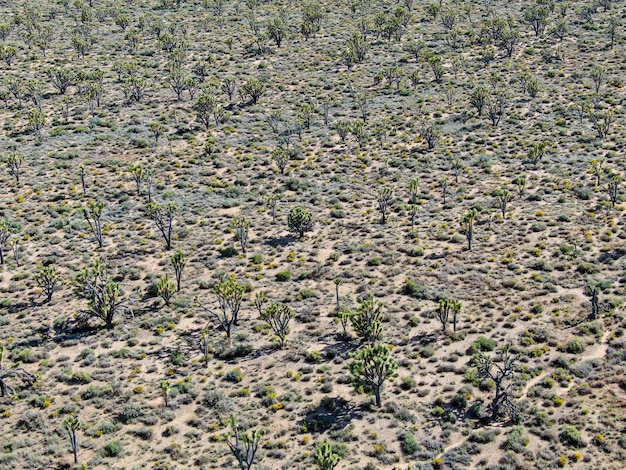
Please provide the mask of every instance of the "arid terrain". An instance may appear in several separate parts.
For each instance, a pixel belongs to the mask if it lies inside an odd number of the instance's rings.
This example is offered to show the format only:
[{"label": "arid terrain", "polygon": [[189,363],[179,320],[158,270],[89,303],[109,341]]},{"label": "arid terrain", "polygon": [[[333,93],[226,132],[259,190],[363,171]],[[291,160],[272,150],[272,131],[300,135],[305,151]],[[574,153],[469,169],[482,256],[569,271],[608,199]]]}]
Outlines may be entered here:
[{"label": "arid terrain", "polygon": [[626,469],[626,291],[625,149],[626,3],[622,1],[214,0],[0,0],[0,469],[413,469]]}]

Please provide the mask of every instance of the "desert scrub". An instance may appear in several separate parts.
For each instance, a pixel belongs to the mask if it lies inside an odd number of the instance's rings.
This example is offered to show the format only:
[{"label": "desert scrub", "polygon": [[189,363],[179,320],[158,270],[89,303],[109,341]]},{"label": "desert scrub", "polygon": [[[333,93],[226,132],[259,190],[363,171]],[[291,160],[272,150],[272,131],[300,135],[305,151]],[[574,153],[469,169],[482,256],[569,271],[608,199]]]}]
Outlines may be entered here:
[{"label": "desert scrub", "polygon": [[242,381],[244,376],[244,375],[240,368],[238,367],[234,369],[225,374],[224,379],[230,382],[237,383]]},{"label": "desert scrub", "polygon": [[472,344],[469,350],[469,354],[474,354],[480,352],[486,352],[493,351],[496,347],[496,342],[493,340],[482,336],[475,340]]},{"label": "desert scrub", "polygon": [[559,434],[559,439],[565,446],[573,448],[581,448],[587,445],[582,436],[579,430],[572,426],[565,426]]},{"label": "desert scrub", "polygon": [[517,454],[521,454],[523,452],[523,448],[528,445],[529,439],[523,437],[524,427],[519,425],[517,426],[513,426],[511,430],[507,435],[501,446],[502,449],[507,450],[511,450]]},{"label": "desert scrub", "polygon": [[292,276],[292,274],[290,270],[285,270],[278,272],[276,275],[276,280],[279,282],[285,282],[290,280]]},{"label": "desert scrub", "polygon": [[121,441],[115,440],[107,443],[103,448],[101,453],[103,457],[111,458],[120,456],[123,452],[123,447]]},{"label": "desert scrub", "polygon": [[585,343],[579,338],[572,338],[564,345],[559,346],[559,350],[564,351],[571,354],[580,354],[584,352],[586,348]]},{"label": "desert scrub", "polygon": [[124,405],[120,411],[118,415],[117,420],[125,424],[131,423],[138,418],[143,415],[141,408],[137,405],[133,403],[129,403]]}]

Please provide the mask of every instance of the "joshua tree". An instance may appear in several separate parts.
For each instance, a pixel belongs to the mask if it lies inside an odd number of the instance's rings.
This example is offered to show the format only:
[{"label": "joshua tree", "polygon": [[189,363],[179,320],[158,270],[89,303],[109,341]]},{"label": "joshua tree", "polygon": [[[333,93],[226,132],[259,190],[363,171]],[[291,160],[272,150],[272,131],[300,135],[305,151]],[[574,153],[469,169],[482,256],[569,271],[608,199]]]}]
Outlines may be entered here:
[{"label": "joshua tree", "polygon": [[338,464],[341,460],[341,456],[333,452],[331,443],[328,441],[324,441],[315,445],[315,450],[314,459],[317,466],[319,470],[334,470]]},{"label": "joshua tree", "polygon": [[61,277],[54,265],[41,267],[34,277],[34,278],[38,285],[42,290],[41,294],[46,295],[46,302],[51,302],[54,293],[58,288],[62,282]]},{"label": "joshua tree", "polygon": [[385,224],[387,219],[387,213],[389,204],[392,198],[393,192],[390,187],[383,187],[377,189],[376,197],[379,210],[381,213],[381,224]]},{"label": "joshua tree", "polygon": [[422,123],[418,131],[421,137],[427,144],[428,149],[430,150],[434,149],[438,142],[441,136],[441,133],[438,127],[434,124]]},{"label": "joshua tree", "polygon": [[600,312],[599,299],[599,287],[596,285],[588,282],[586,286],[585,293],[590,297],[591,309],[591,313],[589,317],[592,320],[597,320]]},{"label": "joshua tree", "polygon": [[381,393],[383,385],[386,380],[395,376],[398,367],[398,363],[395,359],[391,357],[391,350],[389,346],[381,344],[367,345],[351,354],[352,361],[349,365],[350,369],[358,384],[370,387],[375,397],[376,406],[381,407]]},{"label": "joshua tree", "polygon": [[137,194],[140,195],[141,193],[141,186],[144,178],[145,172],[143,165],[139,164],[130,164],[129,170],[136,184]]},{"label": "joshua tree", "polygon": [[174,268],[176,280],[176,290],[178,293],[181,289],[181,282],[182,274],[183,270],[187,263],[187,258],[183,251],[179,250],[174,254],[170,258],[170,262]]},{"label": "joshua tree", "polygon": [[104,201],[100,201],[90,200],[87,205],[87,207],[82,209],[82,212],[84,217],[88,223],[94,237],[98,243],[100,249],[103,247],[102,217],[102,216],[105,205]]},{"label": "joshua tree", "polygon": [[363,145],[367,143],[369,137],[367,131],[363,122],[361,121],[353,121],[350,125],[349,130],[350,134],[354,137],[360,149]]},{"label": "joshua tree", "polygon": [[281,147],[275,149],[272,153],[272,157],[276,164],[281,174],[284,175],[285,170],[288,165],[290,160],[290,153]]},{"label": "joshua tree", "polygon": [[410,180],[407,187],[409,194],[409,198],[408,207],[411,217],[411,229],[414,229],[415,220],[419,206],[418,204],[419,188],[419,182],[418,177]]},{"label": "joshua tree", "polygon": [[496,191],[495,190],[494,195],[501,212],[503,219],[506,219],[507,206],[509,202],[513,199],[513,195],[506,189],[500,189]]},{"label": "joshua tree", "polygon": [[373,344],[382,337],[382,324],[384,320],[383,305],[381,302],[370,299],[362,301],[355,313],[350,317],[351,323],[359,340],[363,343],[368,343]]},{"label": "joshua tree", "polygon": [[487,109],[487,113],[491,121],[493,126],[496,127],[500,122],[503,116],[504,116],[505,108],[508,102],[508,97],[505,91],[500,91],[495,93],[495,95],[489,97],[486,103]]},{"label": "joshua tree", "polygon": [[18,223],[10,221],[7,219],[0,219],[0,266],[3,266],[5,264],[4,251],[8,241],[12,235],[18,232],[21,226]]},{"label": "joshua tree", "polygon": [[604,67],[596,65],[597,66],[592,67],[591,73],[591,77],[594,83],[594,89],[596,94],[598,94],[601,86],[604,81],[605,81],[607,73],[606,69]]},{"label": "joshua tree", "polygon": [[274,193],[268,195],[265,199],[268,206],[270,207],[272,215],[272,221],[274,224],[275,220],[275,215],[277,203],[280,198],[280,194]]},{"label": "joshua tree", "polygon": [[86,174],[84,165],[81,165],[79,169],[79,174],[82,188],[83,196],[86,196],[86,185],[85,176]]},{"label": "joshua tree", "polygon": [[19,184],[20,180],[20,170],[22,165],[24,161],[24,157],[16,152],[14,152],[4,159],[6,163],[12,176],[16,179],[16,183]]},{"label": "joshua tree", "polygon": [[224,329],[227,338],[231,339],[231,334],[232,326],[238,324],[238,318],[241,305],[246,290],[245,286],[237,282],[233,274],[223,281],[219,282],[213,291],[218,300],[220,310],[216,311],[208,308],[200,304],[196,297],[196,305],[208,313],[217,321],[220,327]]},{"label": "joshua tree", "polygon": [[604,158],[599,158],[597,159],[593,159],[589,162],[590,164],[590,172],[594,173],[595,179],[595,186],[596,188],[600,186],[603,173],[604,173],[604,165],[606,161]]},{"label": "joshua tree", "polygon": [[222,91],[228,96],[229,100],[229,102],[231,102],[237,87],[236,82],[236,78],[234,77],[225,77],[223,80],[221,87]]},{"label": "joshua tree", "polygon": [[159,230],[162,234],[166,243],[166,249],[169,250],[172,248],[173,225],[174,217],[178,210],[177,204],[170,202],[164,205],[158,204],[150,201],[146,206],[146,212],[149,217],[153,218]]},{"label": "joshua tree", "polygon": [[469,102],[471,106],[477,110],[478,116],[481,116],[488,99],[489,93],[486,87],[481,85],[475,88],[473,92],[471,93]]},{"label": "joshua tree", "polygon": [[100,259],[95,259],[91,267],[84,270],[76,277],[76,287],[75,291],[78,296],[87,299],[90,309],[82,312],[87,317],[94,317],[103,320],[107,329],[112,329],[114,318],[121,308],[131,301],[129,297],[123,298],[119,282],[113,282],[109,275],[108,267],[104,261]]},{"label": "joshua tree", "polygon": [[464,215],[461,221],[461,225],[465,233],[466,238],[468,243],[468,250],[471,251],[474,232],[474,224],[478,215],[478,211],[476,208],[472,208]]},{"label": "joshua tree", "polygon": [[371,95],[368,93],[357,93],[355,97],[355,103],[359,108],[361,112],[361,116],[364,124],[367,120],[368,112],[372,99]]},{"label": "joshua tree", "polygon": [[287,35],[288,31],[288,26],[284,19],[280,16],[277,16],[269,21],[267,28],[267,33],[269,38],[275,42],[277,47],[280,48],[282,42]]},{"label": "joshua tree", "polygon": [[165,131],[165,127],[159,122],[152,122],[149,127],[155,139],[155,143],[159,144],[158,143],[159,138],[163,133]]},{"label": "joshua tree", "polygon": [[208,367],[209,359],[209,354],[211,350],[211,341],[210,332],[208,329],[204,329],[201,331],[200,338],[198,344],[199,347],[204,359],[205,367]]},{"label": "joshua tree", "polygon": [[340,278],[335,278],[333,282],[335,285],[336,305],[337,311],[341,310],[340,309],[340,304],[339,287],[342,283],[342,279]]},{"label": "joshua tree", "polygon": [[444,68],[442,64],[442,58],[439,56],[433,54],[428,57],[428,62],[434,75],[434,79],[436,83],[441,83],[444,71]]},{"label": "joshua tree", "polygon": [[213,93],[205,92],[199,98],[194,107],[195,112],[196,110],[196,119],[205,126],[206,130],[209,130],[212,121],[215,121],[215,125],[218,125],[223,115],[223,110],[217,98]]},{"label": "joshua tree", "polygon": [[249,435],[247,432],[241,432],[237,424],[234,416],[231,416],[231,426],[233,431],[227,435],[227,441],[230,451],[237,460],[240,470],[250,470],[253,465],[261,440],[265,434],[265,430],[252,430]]},{"label": "joshua tree", "polygon": [[290,330],[289,323],[295,316],[295,312],[287,305],[282,303],[272,303],[262,313],[261,317],[270,327],[279,340],[280,347],[283,348]]},{"label": "joshua tree", "polygon": [[517,186],[518,196],[519,197],[521,198],[525,190],[527,183],[527,178],[525,175],[521,175],[515,179],[514,184]]},{"label": "joshua tree", "polygon": [[10,68],[14,61],[17,56],[18,50],[14,45],[8,44],[0,44],[0,60],[6,63],[8,68]]},{"label": "joshua tree", "polygon": [[546,154],[550,148],[551,145],[549,141],[544,141],[540,143],[537,142],[533,144],[529,151],[528,156],[531,163],[536,167],[541,160]]},{"label": "joshua tree", "polygon": [[619,20],[616,16],[613,16],[609,18],[608,27],[608,31],[610,39],[610,48],[613,49],[617,35],[618,35],[618,31],[621,24]]},{"label": "joshua tree", "polygon": [[523,21],[531,26],[536,36],[540,36],[545,30],[547,26],[550,13],[550,8],[546,5],[542,5],[538,4],[536,5],[528,6],[523,13]]},{"label": "joshua tree", "polygon": [[361,63],[365,59],[370,47],[363,35],[356,33],[352,37],[348,39],[346,52],[351,55],[356,63]]},{"label": "joshua tree", "polygon": [[297,117],[299,121],[303,123],[303,124],[306,129],[310,129],[311,124],[313,117],[315,113],[315,107],[310,103],[302,103],[298,105]]},{"label": "joshua tree", "polygon": [[162,278],[157,282],[156,289],[157,294],[165,301],[166,307],[170,305],[171,298],[172,298],[175,292],[177,292],[176,288],[176,284],[170,280],[168,274],[165,274],[163,278]]},{"label": "joshua tree", "polygon": [[446,205],[447,191],[448,191],[449,183],[448,178],[444,177],[439,182],[442,192],[442,201],[444,206]]},{"label": "joshua tree", "polygon": [[255,307],[258,311],[260,316],[264,315],[263,314],[264,309],[264,305],[270,300],[264,291],[260,291],[255,294],[254,302],[253,300],[253,302]]},{"label": "joshua tree", "polygon": [[33,132],[34,132],[38,139],[42,138],[41,130],[42,130],[45,124],[46,120],[46,116],[43,111],[37,108],[33,108],[28,111],[28,129]]},{"label": "joshua tree", "polygon": [[[154,184],[155,178],[155,170],[153,169],[146,169],[144,172],[144,181],[146,184],[147,191],[148,203],[152,203],[152,188]],[[172,153],[171,150],[171,140],[170,143],[170,154]]]},{"label": "joshua tree", "polygon": [[604,112],[591,113],[590,116],[595,132],[596,131],[598,138],[602,139],[609,134],[610,127],[613,122],[614,115],[614,111],[611,109],[609,109]]},{"label": "joshua tree", "polygon": [[4,358],[5,350],[4,346],[0,344],[0,397],[5,397],[15,395],[15,390],[8,384],[6,380],[12,377],[16,377],[26,384],[31,385],[35,382],[36,377],[31,374],[20,367],[15,368],[6,368],[4,364]]},{"label": "joshua tree", "polygon": [[250,220],[245,217],[236,218],[232,221],[231,226],[234,231],[236,237],[240,244],[243,253],[246,253],[248,244],[249,236],[249,229],[251,225]]},{"label": "joshua tree", "polygon": [[166,408],[169,406],[169,400],[171,389],[171,384],[170,382],[165,380],[161,380],[160,382],[159,380],[159,388],[162,396],[164,400],[164,404]]},{"label": "joshua tree", "polygon": [[78,450],[77,431],[82,427],[82,423],[77,417],[73,415],[69,415],[63,420],[62,425],[66,431],[68,435],[70,442],[73,454],[75,464],[79,463],[78,462]]},{"label": "joshua tree", "polygon": [[491,379],[495,386],[495,395],[490,405],[491,413],[490,421],[496,421],[507,415],[515,420],[519,414],[519,410],[512,402],[510,398],[510,390],[513,384],[512,377],[517,373],[517,367],[516,363],[520,356],[512,353],[509,344],[498,351],[496,362],[490,357],[480,353],[473,358],[473,361],[477,367],[479,376],[486,379]]},{"label": "joshua tree", "polygon": [[312,213],[304,207],[300,206],[296,206],[291,209],[288,215],[288,226],[290,231],[296,234],[301,238],[305,235],[304,234],[312,229],[315,223]]},{"label": "joshua tree", "polygon": [[606,192],[609,197],[612,207],[615,207],[619,196],[619,191],[622,184],[622,177],[616,174],[612,174],[607,184]]},{"label": "joshua tree", "polygon": [[457,321],[462,305],[460,301],[449,299],[439,299],[439,305],[436,314],[442,325],[442,329],[445,333],[448,322],[450,319],[450,315],[452,315],[453,325],[453,331],[456,331]]},{"label": "joshua tree", "polygon": [[239,93],[243,101],[244,100],[248,99],[250,104],[256,104],[260,98],[266,91],[266,87],[264,83],[254,78],[249,78],[241,87]]}]

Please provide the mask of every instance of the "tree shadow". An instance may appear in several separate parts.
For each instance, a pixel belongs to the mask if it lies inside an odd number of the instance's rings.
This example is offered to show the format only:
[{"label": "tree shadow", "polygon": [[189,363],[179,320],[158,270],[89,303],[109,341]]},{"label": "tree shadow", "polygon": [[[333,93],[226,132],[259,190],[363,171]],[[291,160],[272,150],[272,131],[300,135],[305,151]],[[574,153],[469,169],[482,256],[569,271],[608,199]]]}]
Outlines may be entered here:
[{"label": "tree shadow", "polygon": [[434,332],[419,334],[410,339],[410,343],[419,345],[423,347],[436,342],[440,336],[440,331],[436,331],[438,332]]},{"label": "tree shadow", "polygon": [[615,261],[623,257],[626,253],[623,252],[622,249],[618,249],[611,252],[605,252],[600,254],[598,258],[599,262],[603,263],[604,264],[610,264]]},{"label": "tree shadow", "polygon": [[321,433],[330,430],[339,430],[344,428],[350,424],[353,419],[358,419],[362,417],[362,408],[354,406],[344,399],[340,397],[324,397],[318,406],[309,410],[304,418],[296,424],[300,426],[306,426],[307,432]]},{"label": "tree shadow", "polygon": [[325,357],[336,356],[343,356],[347,357],[349,353],[354,351],[358,348],[358,344],[348,341],[341,341],[329,344],[323,348],[321,352],[323,353]]},{"label": "tree shadow", "polygon": [[273,238],[267,241],[266,244],[267,245],[273,248],[285,247],[289,245],[293,240],[294,242],[294,237],[291,235],[285,235],[287,236],[282,236]]}]

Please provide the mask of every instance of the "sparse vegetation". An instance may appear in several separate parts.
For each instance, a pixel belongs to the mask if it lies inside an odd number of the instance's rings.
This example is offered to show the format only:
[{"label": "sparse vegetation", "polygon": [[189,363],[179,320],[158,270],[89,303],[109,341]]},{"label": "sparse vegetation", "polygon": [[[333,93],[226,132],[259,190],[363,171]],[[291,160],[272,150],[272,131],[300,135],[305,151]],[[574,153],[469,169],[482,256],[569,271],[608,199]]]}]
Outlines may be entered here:
[{"label": "sparse vegetation", "polygon": [[626,388],[625,288],[624,34],[625,2],[599,0],[492,2],[338,0],[334,1],[188,0],[0,0],[0,389],[0,468],[203,468],[384,469],[625,468],[626,439],[621,399]]}]

